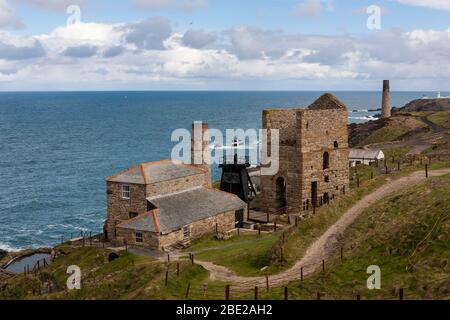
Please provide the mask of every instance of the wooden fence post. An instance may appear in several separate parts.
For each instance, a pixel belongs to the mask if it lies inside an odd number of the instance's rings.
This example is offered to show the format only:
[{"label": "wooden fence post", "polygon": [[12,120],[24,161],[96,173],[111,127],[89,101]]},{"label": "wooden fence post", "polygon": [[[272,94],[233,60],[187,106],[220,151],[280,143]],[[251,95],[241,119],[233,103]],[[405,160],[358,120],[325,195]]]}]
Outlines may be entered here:
[{"label": "wooden fence post", "polygon": [[274,230],[276,233],[277,229],[277,223],[275,219],[274,224]]},{"label": "wooden fence post", "polygon": [[167,269],[165,276],[165,287],[169,286],[168,285],[168,280],[169,272]]},{"label": "wooden fence post", "polygon": [[254,299],[257,300],[258,300],[258,286],[255,286],[254,291]]},{"label": "wooden fence post", "polygon": [[194,254],[191,254],[191,264],[193,267],[194,263]]},{"label": "wooden fence post", "polygon": [[281,247],[280,250],[280,260],[282,263],[284,259],[283,258],[283,247]]},{"label": "wooden fence post", "polygon": [[343,261],[344,255],[344,249],[345,248],[341,247],[341,252],[340,256],[341,258],[341,263]]},{"label": "wooden fence post", "polygon": [[425,170],[426,178],[428,178],[428,164],[425,165]]},{"label": "wooden fence post", "polygon": [[269,292],[269,278],[267,274],[266,277],[266,291]]},{"label": "wooden fence post", "polygon": [[303,267],[301,267],[301,280],[302,282],[304,277],[303,272]]},{"label": "wooden fence post", "polygon": [[361,300],[361,296],[359,294],[356,296],[356,300],[359,300],[357,301]]},{"label": "wooden fence post", "polygon": [[186,292],[185,297],[187,299],[189,295],[191,283],[189,281]]},{"label": "wooden fence post", "polygon": [[167,261],[170,262],[170,254],[168,254],[167,257]]},{"label": "wooden fence post", "polygon": [[404,291],[403,288],[400,288],[399,291],[399,300],[403,300],[404,295]]},{"label": "wooden fence post", "polygon": [[321,300],[321,293],[319,292],[317,292],[317,300]]},{"label": "wooden fence post", "polygon": [[230,285],[226,285],[225,290],[225,300],[228,300],[226,301],[230,300]]},{"label": "wooden fence post", "polygon": [[284,300],[286,300],[287,302],[288,298],[288,287],[285,287],[284,290]]},{"label": "wooden fence post", "polygon": [[322,260],[322,271],[325,272],[325,260]]},{"label": "wooden fence post", "polygon": [[295,226],[298,227],[298,218],[299,217],[295,216]]}]

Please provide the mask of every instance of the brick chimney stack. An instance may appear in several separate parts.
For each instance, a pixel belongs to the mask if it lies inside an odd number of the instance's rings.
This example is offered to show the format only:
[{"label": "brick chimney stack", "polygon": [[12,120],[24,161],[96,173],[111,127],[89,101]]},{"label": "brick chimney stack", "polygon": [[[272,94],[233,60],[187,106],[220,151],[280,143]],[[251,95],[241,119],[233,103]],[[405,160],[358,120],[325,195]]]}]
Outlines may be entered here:
[{"label": "brick chimney stack", "polygon": [[191,162],[192,164],[201,168],[208,172],[208,185],[211,185],[212,181],[211,180],[211,151],[209,147],[209,127],[207,123],[198,122],[194,122],[192,126],[191,155]]},{"label": "brick chimney stack", "polygon": [[382,107],[382,118],[389,118],[391,115],[391,108],[390,89],[390,84],[389,80],[384,80],[383,83],[383,88]]}]

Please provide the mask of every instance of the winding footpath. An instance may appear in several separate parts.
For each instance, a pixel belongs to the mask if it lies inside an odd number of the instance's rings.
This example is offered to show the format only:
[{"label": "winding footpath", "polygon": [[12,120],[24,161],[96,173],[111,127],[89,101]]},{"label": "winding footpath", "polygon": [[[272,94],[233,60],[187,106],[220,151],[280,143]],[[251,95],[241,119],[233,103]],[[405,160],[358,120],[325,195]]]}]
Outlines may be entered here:
[{"label": "winding footpath", "polygon": [[[368,194],[342,215],[340,219],[335,223],[313,243],[310,246],[303,257],[299,260],[289,269],[283,272],[270,276],[269,281],[271,286],[282,286],[294,280],[300,279],[301,268],[303,267],[303,275],[306,276],[310,275],[321,268],[321,263],[336,252],[339,238],[350,225],[354,222],[357,217],[373,204],[398,191],[404,189],[420,182],[426,179],[423,171],[413,173],[409,176],[400,178],[389,182],[370,194]],[[196,260],[196,263],[202,266],[209,271],[211,280],[219,280],[231,283],[233,288],[242,289],[250,289],[256,286],[263,287],[266,285],[266,278],[262,276],[249,277],[239,276],[227,268],[210,262]],[[428,176],[442,176],[450,173],[450,168],[430,171]]]}]

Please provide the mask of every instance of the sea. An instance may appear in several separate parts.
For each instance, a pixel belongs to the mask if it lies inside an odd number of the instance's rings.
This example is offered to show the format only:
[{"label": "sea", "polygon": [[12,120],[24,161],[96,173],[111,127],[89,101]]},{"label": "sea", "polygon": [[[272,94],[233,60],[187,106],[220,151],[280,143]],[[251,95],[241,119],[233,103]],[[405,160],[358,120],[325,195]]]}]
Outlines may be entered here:
[{"label": "sea", "polygon": [[[170,140],[173,129],[184,128],[190,130],[193,121],[207,122],[211,128],[224,129],[260,129],[262,110],[267,108],[306,107],[324,92],[289,91],[285,92],[202,92],[198,91],[168,92],[4,92],[0,93],[0,249],[9,250],[50,246],[83,232],[101,233],[106,214],[106,177],[139,163],[170,158],[172,147],[176,144]],[[360,123],[373,119],[378,112],[372,111],[380,108],[381,92],[332,92],[349,107],[349,122]],[[413,99],[436,94],[428,92],[392,92],[392,106],[402,106]],[[220,178],[219,168],[213,167],[213,175],[216,180]]]}]

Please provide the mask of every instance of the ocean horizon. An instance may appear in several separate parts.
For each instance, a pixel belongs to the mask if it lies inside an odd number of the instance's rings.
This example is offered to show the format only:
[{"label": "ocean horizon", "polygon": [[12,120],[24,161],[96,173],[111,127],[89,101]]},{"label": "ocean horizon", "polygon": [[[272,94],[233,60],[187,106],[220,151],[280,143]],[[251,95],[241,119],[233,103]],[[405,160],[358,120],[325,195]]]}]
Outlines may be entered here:
[{"label": "ocean horizon", "polygon": [[[101,233],[106,214],[106,187],[105,178],[138,163],[170,158],[171,149],[176,144],[170,140],[172,131],[179,128],[191,129],[192,121],[206,121],[212,129],[260,129],[263,108],[306,107],[326,91],[226,91],[46,91],[34,92],[28,91],[0,92],[0,175],[1,179],[0,198],[0,249],[7,250],[52,246],[59,242],[62,236],[66,239],[81,232]],[[374,118],[381,106],[381,91],[329,91],[349,107],[349,123],[361,123]],[[435,96],[437,92],[418,92],[399,91],[391,93],[392,106],[400,107],[412,100],[426,96]],[[215,180],[220,178],[218,167],[213,166],[213,176]]]}]

